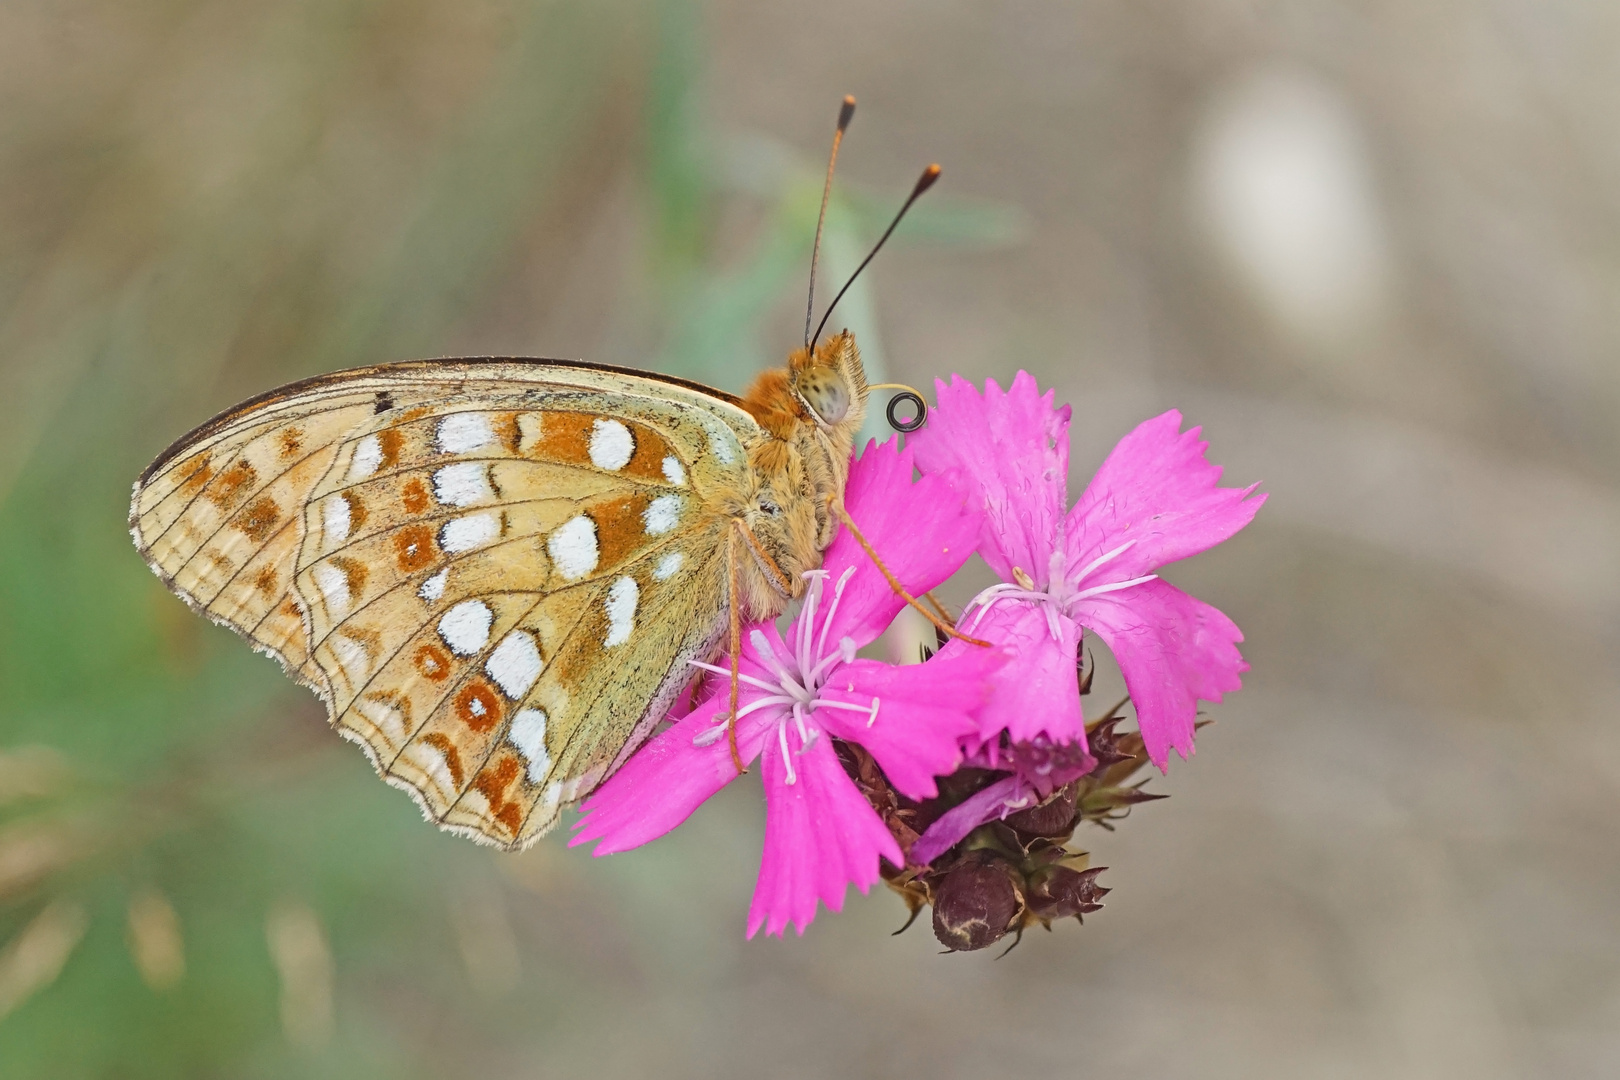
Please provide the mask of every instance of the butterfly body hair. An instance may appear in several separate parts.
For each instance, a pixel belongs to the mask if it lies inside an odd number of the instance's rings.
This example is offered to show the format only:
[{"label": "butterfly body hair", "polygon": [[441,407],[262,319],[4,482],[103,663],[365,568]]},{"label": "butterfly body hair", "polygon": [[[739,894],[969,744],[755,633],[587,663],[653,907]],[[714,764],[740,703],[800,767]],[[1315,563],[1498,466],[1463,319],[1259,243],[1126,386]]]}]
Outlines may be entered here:
[{"label": "butterfly body hair", "polygon": [[[866,381],[854,335],[844,330],[813,350],[795,350],[786,368],[762,372],[742,400],[763,431],[748,448],[752,491],[726,493],[722,506],[745,525],[762,550],[744,562],[740,585],[742,608],[753,618],[773,618],[805,590],[804,572],[817,569],[839,526],[833,508],[842,502],[855,437],[866,415]],[[781,572],[778,579],[762,554]]]}]

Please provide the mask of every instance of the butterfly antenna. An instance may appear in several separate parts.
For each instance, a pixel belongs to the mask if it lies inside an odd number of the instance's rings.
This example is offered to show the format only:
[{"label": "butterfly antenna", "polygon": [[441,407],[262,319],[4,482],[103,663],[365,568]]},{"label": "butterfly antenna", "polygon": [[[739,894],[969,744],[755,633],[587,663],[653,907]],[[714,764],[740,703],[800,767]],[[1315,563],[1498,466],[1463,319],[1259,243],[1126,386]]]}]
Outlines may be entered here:
[{"label": "butterfly antenna", "polygon": [[807,342],[807,347],[813,348],[833,311],[844,295],[888,240],[915,201],[935,183],[940,176],[941,170],[939,164],[931,164],[924,171],[906,200],[879,240],[836,295],[823,316],[814,333]]},{"label": "butterfly antenna", "polygon": [[836,161],[843,136],[852,118],[857,100],[851,95],[845,95],[841,107],[828,164],[812,252],[807,303],[805,330],[805,345],[808,349],[812,343],[810,328],[813,315],[815,285],[820,245]]}]

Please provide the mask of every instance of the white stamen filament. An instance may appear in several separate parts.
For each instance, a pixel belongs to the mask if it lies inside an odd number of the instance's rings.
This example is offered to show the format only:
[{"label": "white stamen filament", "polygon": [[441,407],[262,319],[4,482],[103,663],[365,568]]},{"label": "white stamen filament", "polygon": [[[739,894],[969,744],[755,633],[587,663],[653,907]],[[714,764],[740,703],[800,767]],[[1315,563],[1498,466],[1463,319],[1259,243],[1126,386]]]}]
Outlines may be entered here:
[{"label": "white stamen filament", "polygon": [[1120,590],[1158,579],[1157,574],[1150,574],[1128,580],[1097,586],[1079,592],[1074,595],[1073,600],[1082,600],[1090,597]]},{"label": "white stamen filament", "polygon": [[[1158,575],[1152,574],[1084,588],[1079,587],[1088,577],[1132,548],[1138,541],[1130,540],[1096,558],[1071,578],[1066,572],[1066,557],[1061,534],[1048,566],[1048,581],[1045,589],[1026,588],[1023,584],[1002,582],[984,589],[965,605],[964,614],[977,608],[968,627],[969,632],[975,631],[983,617],[994,604],[1004,601],[1020,601],[1041,605],[1052,640],[1061,640],[1059,614],[1073,619],[1075,605],[1084,600],[1157,580]],[[1014,571],[1020,582],[1030,582],[1029,575],[1015,566]]]},{"label": "white stamen filament", "polygon": [[1082,570],[1073,580],[1076,585],[1083,581],[1093,572],[1124,553],[1136,544],[1137,540],[1131,540],[1095,559]]},{"label": "white stamen filament", "polygon": [[792,763],[792,755],[789,750],[787,742],[787,728],[785,723],[778,723],[777,730],[779,747],[786,773],[785,783],[790,786],[796,784],[796,775]]},{"label": "white stamen filament", "polygon": [[[823,733],[810,722],[811,714],[822,707],[866,714],[868,728],[876,722],[881,698],[873,697],[869,706],[818,697],[835,668],[854,661],[859,647],[851,636],[842,636],[833,652],[825,652],[828,634],[845,588],[855,569],[851,567],[842,574],[817,628],[818,610],[828,575],[824,570],[807,571],[803,576],[810,584],[795,630],[792,651],[786,661],[778,654],[769,638],[757,628],[749,633],[749,641],[761,665],[770,673],[769,679],[739,672],[737,681],[765,693],[737,710],[736,721],[765,709],[777,709],[776,733],[786,772],[785,784],[795,785],[798,777],[791,759],[809,751]],[[692,736],[694,747],[710,747],[724,738],[733,720],[728,717]],[[690,665],[730,679],[730,667],[694,660]],[[790,722],[801,746],[792,752],[788,740]]]},{"label": "white stamen filament", "polygon": [[[839,579],[835,587],[835,594],[824,621],[817,642],[816,649],[817,653],[823,653],[826,645],[826,639],[846,586],[855,571],[855,565],[846,569]],[[815,571],[811,572],[825,577],[826,571]]]}]

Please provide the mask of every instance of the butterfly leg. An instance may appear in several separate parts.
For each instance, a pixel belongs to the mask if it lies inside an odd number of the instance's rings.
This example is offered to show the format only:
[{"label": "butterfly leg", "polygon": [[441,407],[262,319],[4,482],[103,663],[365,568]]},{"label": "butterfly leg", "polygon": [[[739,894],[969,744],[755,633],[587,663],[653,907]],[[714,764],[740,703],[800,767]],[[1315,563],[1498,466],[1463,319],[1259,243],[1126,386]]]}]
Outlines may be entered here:
[{"label": "butterfly leg", "polygon": [[741,559],[739,522],[734,522],[727,535],[727,558],[729,578],[729,689],[727,729],[728,744],[733,763],[739,776],[745,773],[737,742],[737,715],[739,707],[739,662],[741,643],[740,580]]},{"label": "butterfly leg", "polygon": [[834,502],[832,506],[833,511],[883,575],[893,591],[943,633],[978,646],[989,647],[991,643],[959,633],[952,625],[924,607],[909,593],[888,569],[871,545],[862,534],[842,504]]},{"label": "butterfly leg", "polygon": [[739,703],[739,661],[741,644],[740,577],[743,556],[742,545],[746,543],[773,586],[785,600],[791,597],[791,585],[784,573],[742,520],[733,520],[727,534],[727,554],[730,590],[730,676],[728,724],[728,741],[733,761],[739,775],[745,773],[737,743],[736,720]]}]

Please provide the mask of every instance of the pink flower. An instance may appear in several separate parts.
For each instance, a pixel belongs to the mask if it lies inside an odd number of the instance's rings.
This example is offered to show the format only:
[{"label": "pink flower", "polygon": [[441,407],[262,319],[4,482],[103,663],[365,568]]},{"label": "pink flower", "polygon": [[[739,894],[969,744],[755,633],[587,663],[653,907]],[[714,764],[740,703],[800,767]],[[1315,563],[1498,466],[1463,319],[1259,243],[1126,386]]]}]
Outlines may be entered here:
[{"label": "pink flower", "polygon": [[[1163,770],[1173,747],[1185,757],[1192,752],[1198,699],[1215,702],[1238,687],[1245,665],[1236,646],[1243,636],[1226,615],[1157,578],[1158,568],[1218,544],[1246,526],[1266,499],[1251,488],[1218,488],[1221,469],[1207,462],[1198,427],[1181,433],[1182,414],[1174,410],[1142,423],[1116,445],[1076,504],[1065,515],[1069,408],[1054,408],[1052,391],[1041,397],[1032,377],[1022,370],[1005,393],[992,379],[982,395],[962,378],[936,383],[938,402],[928,424],[909,443],[924,474],[947,476],[984,512],[978,551],[1004,581],[977,596],[962,619],[963,631],[1013,646],[1017,656],[996,675],[994,695],[979,712],[980,738],[993,754],[1003,730],[1016,745],[1044,736],[1055,743],[1085,743],[1077,678],[1077,652],[1082,630],[1091,630],[1111,648],[1124,676],[1150,757]],[[952,642],[941,655],[959,653],[962,643]]]},{"label": "pink flower", "polygon": [[[791,921],[802,935],[821,901],[839,911],[850,881],[864,892],[879,878],[879,858],[905,865],[898,844],[841,765],[832,738],[859,744],[871,753],[896,789],[917,800],[936,795],[935,776],[952,772],[961,761],[960,739],[978,729],[971,713],[989,694],[989,674],[1007,659],[1002,650],[973,647],[957,655],[903,668],[856,658],[856,650],[880,636],[903,604],[851,535],[843,530],[828,550],[823,570],[812,571],[806,598],[785,639],[770,622],[747,627],[739,668],[738,747],[745,762],[760,758],[767,808],[764,848],[747,931],[781,934]],[[599,841],[593,853],[600,856],[639,846],[672,830],[736,775],[726,740],[727,662],[705,665],[715,694],[642,748],[586,802],[572,844]],[[912,483],[913,455],[891,442],[869,448],[852,467],[845,499],[848,512],[897,578],[916,594],[940,583],[966,561],[979,531],[979,516],[945,480],[927,477]]]}]

